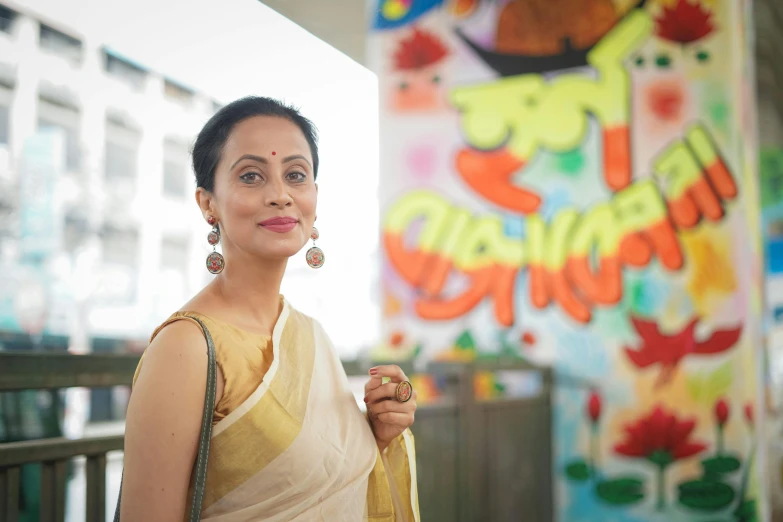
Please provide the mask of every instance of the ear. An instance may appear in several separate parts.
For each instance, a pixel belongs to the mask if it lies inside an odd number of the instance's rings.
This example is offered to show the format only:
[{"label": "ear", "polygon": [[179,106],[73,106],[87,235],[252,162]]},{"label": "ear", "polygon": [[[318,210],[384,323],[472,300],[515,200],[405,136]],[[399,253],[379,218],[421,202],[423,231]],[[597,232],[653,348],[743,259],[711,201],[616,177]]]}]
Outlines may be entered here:
[{"label": "ear", "polygon": [[217,219],[219,219],[215,212],[214,197],[212,193],[201,187],[198,187],[195,195],[196,201],[200,209],[205,220],[206,220],[209,215],[213,216]]}]

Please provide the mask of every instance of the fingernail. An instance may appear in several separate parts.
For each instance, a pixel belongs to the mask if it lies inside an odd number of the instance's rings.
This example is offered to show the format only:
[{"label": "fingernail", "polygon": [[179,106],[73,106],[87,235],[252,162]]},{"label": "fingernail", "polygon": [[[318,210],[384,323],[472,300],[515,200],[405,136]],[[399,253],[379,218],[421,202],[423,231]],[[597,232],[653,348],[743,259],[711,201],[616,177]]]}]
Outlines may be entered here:
[{"label": "fingernail", "polygon": [[369,374],[374,376],[375,375],[378,373],[378,370],[374,368],[369,370]]}]

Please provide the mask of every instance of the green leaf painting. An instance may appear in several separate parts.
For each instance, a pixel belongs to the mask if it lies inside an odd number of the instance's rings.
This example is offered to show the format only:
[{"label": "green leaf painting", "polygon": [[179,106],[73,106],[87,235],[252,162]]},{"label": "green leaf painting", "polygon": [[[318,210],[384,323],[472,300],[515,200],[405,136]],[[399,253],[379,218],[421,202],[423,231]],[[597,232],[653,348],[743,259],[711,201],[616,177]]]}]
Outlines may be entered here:
[{"label": "green leaf painting", "polygon": [[643,481],[635,477],[622,477],[599,482],[596,486],[596,495],[603,501],[608,504],[616,506],[623,506],[636,503],[644,499],[645,495]]},{"label": "green leaf painting", "polygon": [[756,500],[745,500],[734,511],[735,520],[738,522],[758,522]]},{"label": "green leaf painting", "polygon": [[568,464],[565,468],[565,472],[568,478],[574,481],[581,482],[588,480],[591,475],[591,470],[589,465],[582,459],[578,459]]},{"label": "green leaf painting", "polygon": [[459,336],[455,342],[455,347],[460,350],[471,350],[471,351],[476,349],[475,341],[472,335],[468,329]]},{"label": "green leaf painting", "polygon": [[740,469],[741,465],[740,460],[733,456],[724,455],[711,458],[701,461],[706,475],[717,476],[734,472]]},{"label": "green leaf painting", "polygon": [[735,500],[735,492],[732,486],[719,481],[709,480],[694,480],[680,484],[678,488],[679,492],[679,501],[682,505],[695,510],[704,511],[717,511],[727,507]]}]

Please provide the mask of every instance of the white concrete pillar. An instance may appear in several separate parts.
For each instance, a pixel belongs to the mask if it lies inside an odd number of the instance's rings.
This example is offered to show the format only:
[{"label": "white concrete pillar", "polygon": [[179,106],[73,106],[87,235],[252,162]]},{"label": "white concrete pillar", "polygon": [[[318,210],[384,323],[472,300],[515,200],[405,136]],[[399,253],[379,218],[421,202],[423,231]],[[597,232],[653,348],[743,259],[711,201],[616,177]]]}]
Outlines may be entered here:
[{"label": "white concrete pillar", "polygon": [[12,96],[9,118],[9,144],[12,161],[12,167],[17,171],[25,140],[34,134],[37,126],[37,107],[38,87],[40,75],[38,41],[39,26],[37,21],[30,17],[20,14],[15,21],[15,38],[20,54],[20,60],[17,68],[16,83]]}]

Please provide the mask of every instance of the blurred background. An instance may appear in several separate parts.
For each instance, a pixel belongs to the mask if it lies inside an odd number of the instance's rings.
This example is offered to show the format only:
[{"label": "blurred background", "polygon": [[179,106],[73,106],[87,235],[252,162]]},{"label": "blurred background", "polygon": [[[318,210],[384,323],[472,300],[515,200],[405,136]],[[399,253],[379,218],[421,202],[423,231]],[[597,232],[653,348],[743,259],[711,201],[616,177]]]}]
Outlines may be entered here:
[{"label": "blurred background", "polygon": [[319,244],[329,261],[320,271],[308,269],[302,253],[290,261],[282,292],[293,305],[326,325],[360,397],[366,368],[381,362],[399,363],[411,376],[422,406],[416,425],[419,490],[423,521],[783,521],[783,356],[783,65],[783,7],[774,0],[258,0],[68,0],[0,0],[0,520],[103,520],[112,516],[121,472],[121,439],[130,378],[152,330],[214,277],[204,269],[208,231],[195,204],[189,150],[202,124],[224,104],[248,94],[278,97],[300,108],[320,130]]}]

